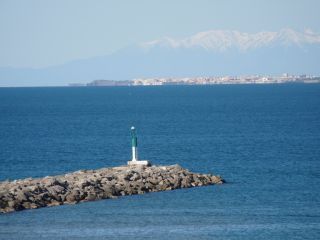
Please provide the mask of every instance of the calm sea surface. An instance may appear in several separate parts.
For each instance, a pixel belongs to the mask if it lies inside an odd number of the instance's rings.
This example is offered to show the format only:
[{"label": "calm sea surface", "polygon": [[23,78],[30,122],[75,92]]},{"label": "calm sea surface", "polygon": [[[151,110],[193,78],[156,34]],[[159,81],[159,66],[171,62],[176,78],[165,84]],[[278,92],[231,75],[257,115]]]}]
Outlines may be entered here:
[{"label": "calm sea surface", "polygon": [[320,239],[320,85],[298,85],[175,86],[162,87],[58,88],[0,88],[0,180],[54,175],[82,169],[92,169],[122,165],[130,158],[130,128],[133,124],[138,130],[140,158],[166,165],[177,163],[195,172],[221,174],[229,183],[224,185],[179,190],[124,197],[116,199],[32,210],[0,215],[0,239],[183,239]]}]

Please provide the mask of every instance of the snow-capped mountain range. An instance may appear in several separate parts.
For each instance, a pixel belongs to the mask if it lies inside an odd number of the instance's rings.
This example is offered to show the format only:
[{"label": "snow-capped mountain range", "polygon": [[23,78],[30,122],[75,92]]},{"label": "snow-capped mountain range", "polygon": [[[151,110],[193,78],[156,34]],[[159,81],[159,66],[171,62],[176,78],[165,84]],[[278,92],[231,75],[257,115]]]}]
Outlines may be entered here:
[{"label": "snow-capped mountain range", "polygon": [[189,37],[181,39],[175,39],[168,37],[163,38],[163,39],[146,42],[141,44],[141,48],[148,49],[159,46],[173,48],[191,48],[198,47],[209,50],[218,51],[224,51],[233,47],[243,51],[277,44],[280,44],[284,46],[295,45],[301,46],[304,44],[320,44],[320,35],[315,33],[311,29],[307,29],[303,32],[298,32],[291,29],[283,29],[277,32],[263,31],[256,33],[248,33],[236,31],[222,30],[216,30],[201,32]]},{"label": "snow-capped mountain range", "polygon": [[109,55],[82,60],[78,60],[56,66],[39,69],[0,68],[0,86],[25,86],[36,85],[41,86],[64,85],[75,82],[86,83],[96,79],[125,80],[136,78],[161,77],[184,77],[259,74],[279,74],[283,73],[320,75],[320,34],[308,29],[301,32],[290,29],[283,29],[277,32],[265,31],[252,33],[224,30],[214,30],[203,32],[187,37],[179,39],[168,37],[162,39],[144,42],[123,48]]}]

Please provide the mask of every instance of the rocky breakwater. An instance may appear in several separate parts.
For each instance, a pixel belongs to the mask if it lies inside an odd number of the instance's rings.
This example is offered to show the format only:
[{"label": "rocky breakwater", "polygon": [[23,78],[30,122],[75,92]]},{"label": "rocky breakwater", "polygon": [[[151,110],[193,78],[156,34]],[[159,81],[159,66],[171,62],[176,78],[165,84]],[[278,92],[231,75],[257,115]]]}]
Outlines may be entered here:
[{"label": "rocky breakwater", "polygon": [[178,189],[216,184],[220,184],[224,182],[221,177],[208,174],[201,174],[193,173],[177,165],[170,166],[127,166],[110,168],[106,168],[95,170],[82,170],[58,176],[53,176],[35,179],[30,178],[26,179],[0,182],[0,212],[5,213],[14,211],[66,204],[75,204],[81,202],[112,198],[120,196]]}]

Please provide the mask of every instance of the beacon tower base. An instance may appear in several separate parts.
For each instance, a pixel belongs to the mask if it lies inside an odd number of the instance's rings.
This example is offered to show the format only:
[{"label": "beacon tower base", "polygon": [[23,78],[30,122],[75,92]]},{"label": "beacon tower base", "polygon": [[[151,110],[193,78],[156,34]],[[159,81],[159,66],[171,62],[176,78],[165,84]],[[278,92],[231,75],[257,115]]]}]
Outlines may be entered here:
[{"label": "beacon tower base", "polygon": [[135,161],[134,160],[126,162],[129,164],[127,165],[138,165],[151,166],[151,162],[147,160],[137,160]]}]

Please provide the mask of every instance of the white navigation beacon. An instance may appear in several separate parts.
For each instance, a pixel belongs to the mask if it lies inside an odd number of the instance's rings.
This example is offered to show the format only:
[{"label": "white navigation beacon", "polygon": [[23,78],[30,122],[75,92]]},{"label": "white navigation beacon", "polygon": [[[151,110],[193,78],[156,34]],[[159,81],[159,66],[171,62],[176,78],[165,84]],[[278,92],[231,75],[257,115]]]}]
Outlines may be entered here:
[{"label": "white navigation beacon", "polygon": [[137,139],[136,130],[134,126],[132,126],[131,129],[131,134],[132,152],[132,160],[130,161],[128,161],[128,165],[150,165],[150,162],[147,160],[138,160],[138,154]]}]

